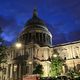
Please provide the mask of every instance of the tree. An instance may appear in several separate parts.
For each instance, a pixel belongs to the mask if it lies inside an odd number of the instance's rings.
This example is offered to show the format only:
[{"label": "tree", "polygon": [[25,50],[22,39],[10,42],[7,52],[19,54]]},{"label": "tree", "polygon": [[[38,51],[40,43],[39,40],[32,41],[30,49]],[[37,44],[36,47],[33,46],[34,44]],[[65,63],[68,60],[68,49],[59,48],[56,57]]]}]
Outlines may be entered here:
[{"label": "tree", "polygon": [[1,63],[5,56],[5,52],[6,46],[3,44],[4,42],[3,38],[1,36],[2,32],[3,32],[1,28],[0,29],[0,63]]},{"label": "tree", "polygon": [[3,42],[3,40],[1,36],[2,32],[2,29],[0,27],[0,46]]},{"label": "tree", "polygon": [[70,76],[70,78],[74,80],[75,76],[79,77],[80,75],[80,73],[79,72],[72,69],[69,69],[67,73],[68,76]]},{"label": "tree", "polygon": [[57,52],[56,50],[51,59],[51,66],[50,64],[51,68],[50,72],[51,76],[53,76],[54,77],[60,75],[62,72],[63,60],[61,57],[60,58]]},{"label": "tree", "polygon": [[42,68],[43,70],[43,68],[41,64],[36,64],[36,65],[33,71],[33,74],[38,74],[42,75],[43,73]]}]

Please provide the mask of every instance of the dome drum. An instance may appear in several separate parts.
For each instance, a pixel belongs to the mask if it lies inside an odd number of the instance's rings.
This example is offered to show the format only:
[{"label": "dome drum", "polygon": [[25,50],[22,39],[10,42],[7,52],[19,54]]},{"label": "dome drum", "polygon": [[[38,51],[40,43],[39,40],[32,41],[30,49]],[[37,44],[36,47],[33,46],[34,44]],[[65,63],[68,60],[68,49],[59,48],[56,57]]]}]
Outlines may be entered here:
[{"label": "dome drum", "polygon": [[51,41],[52,39],[49,34],[44,33],[40,32],[34,32],[32,33],[27,33],[21,36],[20,37],[20,41],[21,41],[25,44],[27,45],[28,44],[32,42],[40,45],[41,46],[47,45],[51,46],[49,45],[53,43]]},{"label": "dome drum", "polygon": [[43,33],[48,34],[52,39],[52,37],[51,33],[47,30],[40,28],[33,28],[29,29],[31,28],[27,28],[20,34],[23,35],[29,33],[33,33],[31,34],[36,33]]}]

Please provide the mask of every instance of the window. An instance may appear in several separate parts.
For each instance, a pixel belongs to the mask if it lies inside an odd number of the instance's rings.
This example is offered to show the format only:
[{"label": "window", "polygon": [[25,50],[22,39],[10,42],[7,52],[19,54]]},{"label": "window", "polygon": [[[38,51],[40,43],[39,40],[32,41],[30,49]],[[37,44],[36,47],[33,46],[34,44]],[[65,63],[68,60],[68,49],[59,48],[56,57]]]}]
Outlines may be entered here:
[{"label": "window", "polygon": [[31,42],[31,33],[29,33],[29,42]]},{"label": "window", "polygon": [[42,33],[40,33],[40,41],[42,44]]},{"label": "window", "polygon": [[66,60],[66,57],[64,57],[64,60]]},{"label": "window", "polygon": [[77,55],[76,58],[79,58]]},{"label": "window", "polygon": [[45,34],[43,34],[43,42],[45,42]]},{"label": "window", "polygon": [[36,42],[39,42],[39,37],[40,37],[38,32],[37,34],[36,32]]},{"label": "window", "polygon": [[25,34],[25,43],[29,42],[28,41],[28,34]]}]

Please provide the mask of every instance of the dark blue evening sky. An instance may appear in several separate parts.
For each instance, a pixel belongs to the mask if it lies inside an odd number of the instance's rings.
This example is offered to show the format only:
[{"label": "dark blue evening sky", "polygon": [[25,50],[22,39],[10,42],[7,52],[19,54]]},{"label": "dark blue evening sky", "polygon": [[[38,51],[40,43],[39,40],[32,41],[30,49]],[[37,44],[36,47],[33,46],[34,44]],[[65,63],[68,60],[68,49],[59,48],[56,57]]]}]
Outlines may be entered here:
[{"label": "dark blue evening sky", "polygon": [[68,42],[79,40],[80,40],[80,0],[0,0],[0,27],[2,27],[3,31],[4,31],[2,35],[3,38],[8,41],[11,42],[15,41],[15,40],[24,27],[25,24],[28,19],[31,18],[33,10],[36,7],[37,8],[39,17],[45,21],[49,29],[53,35],[53,43],[56,44]]}]

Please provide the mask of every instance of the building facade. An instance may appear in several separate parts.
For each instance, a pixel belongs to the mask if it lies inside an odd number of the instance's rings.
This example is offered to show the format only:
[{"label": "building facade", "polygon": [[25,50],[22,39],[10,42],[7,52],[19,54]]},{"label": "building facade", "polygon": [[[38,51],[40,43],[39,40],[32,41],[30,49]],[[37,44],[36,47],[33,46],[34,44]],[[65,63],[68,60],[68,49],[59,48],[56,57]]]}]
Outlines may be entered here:
[{"label": "building facade", "polygon": [[45,24],[38,16],[36,10],[34,10],[32,18],[28,20],[23,31],[22,31],[17,40],[17,42],[21,43],[22,45],[22,46],[18,48],[14,46],[16,45],[14,44],[8,48],[5,52],[6,52],[6,62],[1,63],[0,78],[0,80],[22,80],[23,76],[26,75],[33,74],[34,67],[36,66],[35,63],[37,64],[41,64],[43,68],[43,73],[44,71],[43,76],[45,77],[50,76],[49,71],[50,73],[50,59],[55,52],[54,51],[54,50],[58,50],[56,51],[58,52],[60,57],[65,60],[63,73],[65,74],[67,70],[72,68],[73,70],[74,68],[78,71],[80,71],[80,58],[79,60],[80,56],[80,41],[69,43],[59,45],[55,46],[52,45],[52,35],[48,29],[47,28]]},{"label": "building facade", "polygon": [[55,48],[58,52],[60,57],[61,56],[65,61],[66,66],[67,64],[67,69],[75,69],[75,70],[80,72],[80,41],[74,41],[76,42],[72,42],[59,45],[54,47],[54,50]]}]

